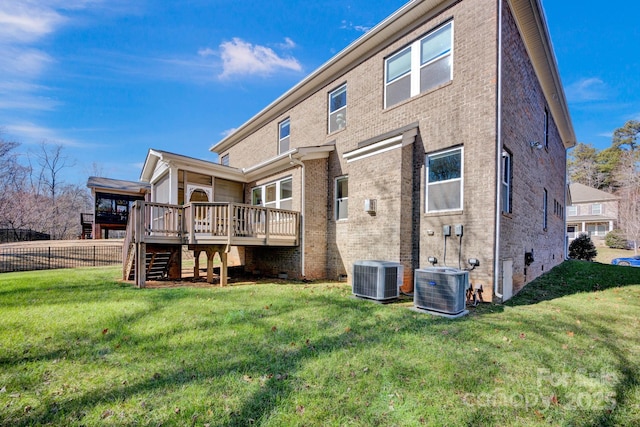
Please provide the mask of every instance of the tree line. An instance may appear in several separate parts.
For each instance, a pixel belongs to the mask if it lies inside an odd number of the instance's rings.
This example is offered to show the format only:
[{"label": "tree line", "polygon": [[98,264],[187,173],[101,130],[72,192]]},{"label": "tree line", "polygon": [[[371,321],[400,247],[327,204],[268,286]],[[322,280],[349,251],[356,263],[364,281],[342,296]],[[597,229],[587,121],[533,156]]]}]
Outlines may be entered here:
[{"label": "tree line", "polygon": [[74,166],[66,155],[62,146],[42,143],[36,151],[25,155],[18,152],[20,143],[8,140],[0,134],[0,228],[16,240],[20,240],[25,231],[48,234],[52,240],[77,238],[80,233],[80,212],[92,212],[92,198],[87,188],[79,185],[66,183],[61,177],[63,170]]},{"label": "tree line", "polygon": [[619,197],[619,227],[625,234],[627,239],[635,243],[636,253],[640,242],[640,148],[638,144],[640,136],[640,121],[630,120],[623,126],[615,130],[610,147],[599,151],[592,144],[578,143],[570,153],[567,166],[570,182],[579,183],[611,193]]}]

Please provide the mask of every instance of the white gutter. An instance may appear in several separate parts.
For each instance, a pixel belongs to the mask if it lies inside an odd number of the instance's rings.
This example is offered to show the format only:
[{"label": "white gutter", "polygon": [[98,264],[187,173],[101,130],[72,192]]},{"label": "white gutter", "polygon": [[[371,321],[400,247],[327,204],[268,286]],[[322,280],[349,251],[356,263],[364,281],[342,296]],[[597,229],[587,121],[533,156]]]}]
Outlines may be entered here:
[{"label": "white gutter", "polygon": [[499,260],[500,248],[501,216],[501,198],[502,156],[502,20],[503,0],[498,0],[498,41],[497,100],[497,124],[496,147],[497,174],[496,177],[496,206],[495,231],[494,246],[495,250],[494,257],[494,295],[499,298],[503,298],[503,295],[499,293],[498,288],[499,281],[498,277],[500,270],[500,258]]},{"label": "white gutter", "polygon": [[304,279],[305,275],[305,209],[305,166],[303,162],[297,159],[294,159],[293,156],[294,152],[292,150],[289,154],[290,165],[300,165],[302,174],[301,181],[301,229],[300,236],[301,258],[301,273]]}]

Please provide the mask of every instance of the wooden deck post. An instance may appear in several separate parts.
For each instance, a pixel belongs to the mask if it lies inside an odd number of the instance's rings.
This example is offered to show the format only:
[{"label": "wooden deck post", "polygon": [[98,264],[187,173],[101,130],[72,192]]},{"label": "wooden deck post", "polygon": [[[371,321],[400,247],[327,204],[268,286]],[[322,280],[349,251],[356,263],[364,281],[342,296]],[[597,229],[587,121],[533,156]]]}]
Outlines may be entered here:
[{"label": "wooden deck post", "polygon": [[135,283],[138,288],[144,288],[146,279],[146,243],[136,243],[136,253],[135,268],[136,266],[135,275]]},{"label": "wooden deck post", "polygon": [[197,279],[199,278],[199,268],[200,270],[199,262],[199,258],[202,251],[200,250],[194,250],[194,268],[193,275],[194,273],[194,278]]},{"label": "wooden deck post", "polygon": [[222,266],[221,264],[220,271],[220,287],[226,286],[228,281],[228,269],[227,271],[228,263],[228,255],[226,251],[222,249],[219,253],[220,255]]},{"label": "wooden deck post", "polygon": [[207,283],[213,284],[213,263],[216,251],[216,249],[211,247],[206,249],[207,259]]}]

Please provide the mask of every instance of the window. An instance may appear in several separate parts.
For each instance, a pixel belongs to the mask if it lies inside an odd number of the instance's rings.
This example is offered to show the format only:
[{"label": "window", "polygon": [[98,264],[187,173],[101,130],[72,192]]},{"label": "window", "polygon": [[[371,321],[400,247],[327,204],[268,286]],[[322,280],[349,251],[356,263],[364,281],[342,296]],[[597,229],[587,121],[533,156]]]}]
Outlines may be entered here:
[{"label": "window", "polygon": [[426,186],[426,212],[432,212],[459,210],[463,208],[463,148],[455,149],[433,154],[427,155]]},{"label": "window", "polygon": [[348,176],[344,176],[336,179],[335,184],[335,216],[336,220],[348,219]]},{"label": "window", "polygon": [[226,154],[220,158],[220,164],[224,165],[225,166],[229,166],[229,154]]},{"label": "window", "polygon": [[548,192],[545,188],[543,194],[543,230],[547,231],[548,224],[547,220],[548,208]]},{"label": "window", "polygon": [[503,150],[502,157],[502,212],[507,213],[512,213],[512,208],[511,204],[512,202],[512,158],[511,153]]},{"label": "window", "polygon": [[604,224],[600,223],[602,224],[588,224],[586,228],[589,235],[590,236],[605,236],[607,232],[608,224]]},{"label": "window", "polygon": [[409,46],[385,60],[385,107],[389,107],[452,80],[452,56],[453,22],[449,22],[428,34],[421,39],[414,42]]},{"label": "window", "polygon": [[290,119],[288,118],[283,121],[279,123],[279,139],[278,154],[281,154],[289,150],[290,144]]},{"label": "window", "polygon": [[253,188],[251,202],[253,205],[292,210],[292,178],[287,178],[282,180],[281,180]]},{"label": "window", "polygon": [[333,91],[329,95],[329,127],[328,132],[331,133],[343,129],[346,125],[347,88],[346,84]]},{"label": "window", "polygon": [[549,144],[549,113],[547,109],[545,107],[544,116],[544,144],[545,148],[548,148]]},{"label": "window", "polygon": [[602,213],[602,204],[592,204],[591,209],[591,214],[594,215],[601,215]]},{"label": "window", "polygon": [[567,216],[577,216],[578,214],[578,207],[576,206],[568,206],[567,209]]}]

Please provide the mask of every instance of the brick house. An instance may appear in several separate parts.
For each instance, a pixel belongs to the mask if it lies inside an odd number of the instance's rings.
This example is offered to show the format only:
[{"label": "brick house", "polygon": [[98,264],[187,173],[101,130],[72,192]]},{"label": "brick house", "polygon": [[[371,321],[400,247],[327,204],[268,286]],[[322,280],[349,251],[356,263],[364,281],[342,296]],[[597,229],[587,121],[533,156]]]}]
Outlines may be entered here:
[{"label": "brick house", "polygon": [[[404,291],[412,291],[414,269],[428,266],[428,257],[436,257],[441,265],[465,268],[469,257],[478,258],[481,264],[470,275],[471,282],[484,285],[484,299],[507,299],[527,283],[565,259],[566,150],[574,145],[575,137],[540,0],[427,0],[410,2],[384,20],[210,149],[219,155],[220,165],[201,165],[211,177],[214,199],[216,176],[242,184],[246,204],[299,211],[301,236],[294,246],[244,246],[243,255],[247,270],[275,274],[286,271],[290,277],[348,279],[355,260],[384,260],[401,262],[404,267]],[[180,169],[161,162],[148,157],[142,177],[156,188],[163,171],[172,170],[174,188],[179,188]],[[451,226],[450,236],[445,236],[445,226]]]},{"label": "brick house", "polygon": [[578,183],[573,183],[569,185],[570,191],[570,205],[566,208],[567,224],[567,236],[570,241],[580,234],[584,233],[588,234],[596,245],[604,245],[604,239],[607,233],[613,230],[616,226],[618,222],[618,205],[619,199],[615,195]]}]

